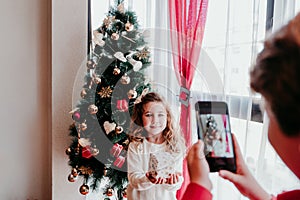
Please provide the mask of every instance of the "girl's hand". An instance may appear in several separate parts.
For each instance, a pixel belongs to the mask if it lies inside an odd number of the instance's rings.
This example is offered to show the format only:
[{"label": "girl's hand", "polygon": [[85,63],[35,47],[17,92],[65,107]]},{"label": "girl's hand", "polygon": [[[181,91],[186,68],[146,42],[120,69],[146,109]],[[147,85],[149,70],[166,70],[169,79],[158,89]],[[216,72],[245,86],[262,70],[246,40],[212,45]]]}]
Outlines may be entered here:
[{"label": "girl's hand", "polygon": [[160,177],[157,178],[152,175],[152,174],[148,172],[147,171],[146,176],[149,180],[151,182],[154,184],[163,184],[165,181],[166,180]]},{"label": "girl's hand", "polygon": [[261,200],[272,199],[271,195],[266,192],[258,183],[252,175],[245,163],[242,156],[241,151],[237,142],[236,138],[232,133],[233,139],[233,144],[234,142],[236,160],[237,170],[236,174],[228,171],[226,170],[221,170],[219,171],[219,175],[223,178],[228,180],[233,183],[242,194],[252,200]]},{"label": "girl's hand", "polygon": [[169,174],[169,177],[165,179],[165,183],[168,184],[174,184],[178,182],[179,180],[179,176],[181,176],[181,173],[179,172],[174,173],[176,174]]},{"label": "girl's hand", "polygon": [[147,171],[146,176],[149,180],[150,182],[154,183],[158,182],[157,181],[156,177],[152,176],[152,174],[148,172]]}]

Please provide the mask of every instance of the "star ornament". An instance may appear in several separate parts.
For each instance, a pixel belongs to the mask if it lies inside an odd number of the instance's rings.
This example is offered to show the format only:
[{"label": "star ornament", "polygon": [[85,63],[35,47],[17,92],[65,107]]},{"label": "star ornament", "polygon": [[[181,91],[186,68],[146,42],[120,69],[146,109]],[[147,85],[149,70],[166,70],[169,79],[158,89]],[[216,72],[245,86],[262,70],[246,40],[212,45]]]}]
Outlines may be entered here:
[{"label": "star ornament", "polygon": [[111,97],[111,95],[113,91],[110,87],[111,86],[106,87],[103,87],[100,92],[97,93],[103,98],[107,98]]},{"label": "star ornament", "polygon": [[115,21],[115,16],[110,16],[106,17],[103,21],[104,25],[107,27],[109,27],[110,24]]},{"label": "star ornament", "polygon": [[142,59],[147,59],[149,57],[150,53],[150,52],[147,47],[144,47],[141,51],[137,52],[136,55],[140,61]]},{"label": "star ornament", "polygon": [[82,174],[86,175],[90,175],[94,172],[93,171],[90,167],[86,167],[82,166],[79,168],[79,170],[81,173]]}]

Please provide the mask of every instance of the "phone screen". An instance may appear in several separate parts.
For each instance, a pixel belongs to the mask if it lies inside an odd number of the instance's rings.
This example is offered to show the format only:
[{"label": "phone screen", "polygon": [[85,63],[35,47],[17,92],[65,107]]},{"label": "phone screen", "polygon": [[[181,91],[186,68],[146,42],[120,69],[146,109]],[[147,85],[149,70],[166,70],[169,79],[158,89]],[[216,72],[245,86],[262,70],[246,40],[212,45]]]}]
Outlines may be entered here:
[{"label": "phone screen", "polygon": [[205,102],[201,101],[196,103],[196,112],[197,122],[198,138],[204,142],[204,151],[207,160],[210,166],[211,172],[218,171],[221,169],[226,169],[234,172],[236,169],[235,164],[233,144],[230,126],[229,114],[226,102]]}]

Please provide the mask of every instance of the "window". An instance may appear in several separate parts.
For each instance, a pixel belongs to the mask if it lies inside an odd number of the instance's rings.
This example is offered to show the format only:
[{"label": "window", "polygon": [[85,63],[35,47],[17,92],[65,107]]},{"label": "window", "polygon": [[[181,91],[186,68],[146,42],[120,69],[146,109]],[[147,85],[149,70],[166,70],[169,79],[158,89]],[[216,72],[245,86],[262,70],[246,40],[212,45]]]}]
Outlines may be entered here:
[{"label": "window", "polygon": [[[280,0],[276,1],[270,0],[229,0],[225,1],[209,0],[207,19],[200,60],[198,64],[191,91],[192,97],[191,102],[192,108],[197,100],[223,100],[227,102],[230,110],[232,131],[236,134],[248,165],[258,180],[268,192],[276,194],[284,190],[300,186],[299,180],[293,175],[276,154],[267,140],[267,129],[268,119],[264,112],[260,110],[261,96],[252,93],[249,86],[249,70],[256,57],[257,53],[261,51],[264,39],[268,34],[266,30],[266,23],[270,28],[270,21],[266,21],[268,16],[272,16],[273,30],[275,30],[292,17],[300,10],[300,2],[295,0],[289,1]],[[172,58],[168,30],[168,9],[167,1],[151,0],[129,0],[126,5],[136,11],[140,24],[154,34],[150,39],[150,48],[153,53],[153,65],[149,72],[149,76],[155,84],[156,89],[165,92],[175,114],[179,109],[180,105],[177,100],[179,92],[179,87],[172,66]],[[228,182],[222,180],[215,174],[210,175],[214,182],[214,199],[243,199],[233,186],[228,186]],[[101,23],[108,8],[109,2],[93,0],[93,29],[97,28]],[[195,115],[194,110],[191,114],[192,121],[193,133],[196,133]],[[154,67],[160,67],[159,73],[151,71]],[[273,6],[274,14],[270,15],[270,7]]]}]

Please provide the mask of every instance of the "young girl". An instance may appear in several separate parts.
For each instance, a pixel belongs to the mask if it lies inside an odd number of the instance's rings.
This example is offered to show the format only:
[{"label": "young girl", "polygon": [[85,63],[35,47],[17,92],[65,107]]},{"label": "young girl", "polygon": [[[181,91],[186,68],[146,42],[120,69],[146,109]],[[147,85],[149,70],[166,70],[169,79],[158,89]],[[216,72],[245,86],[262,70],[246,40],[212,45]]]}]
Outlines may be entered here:
[{"label": "young girl", "polygon": [[129,184],[127,190],[128,196],[128,200],[142,200],[158,199],[171,200],[176,199],[176,191],[180,188],[183,181],[182,172],[182,164],[185,153],[185,149],[184,140],[179,130],[174,127],[172,115],[169,108],[162,98],[156,93],[147,93],[142,99],[140,103],[135,104],[132,116],[131,132],[130,134],[131,142],[129,145],[127,156],[128,166],[128,174]]}]

